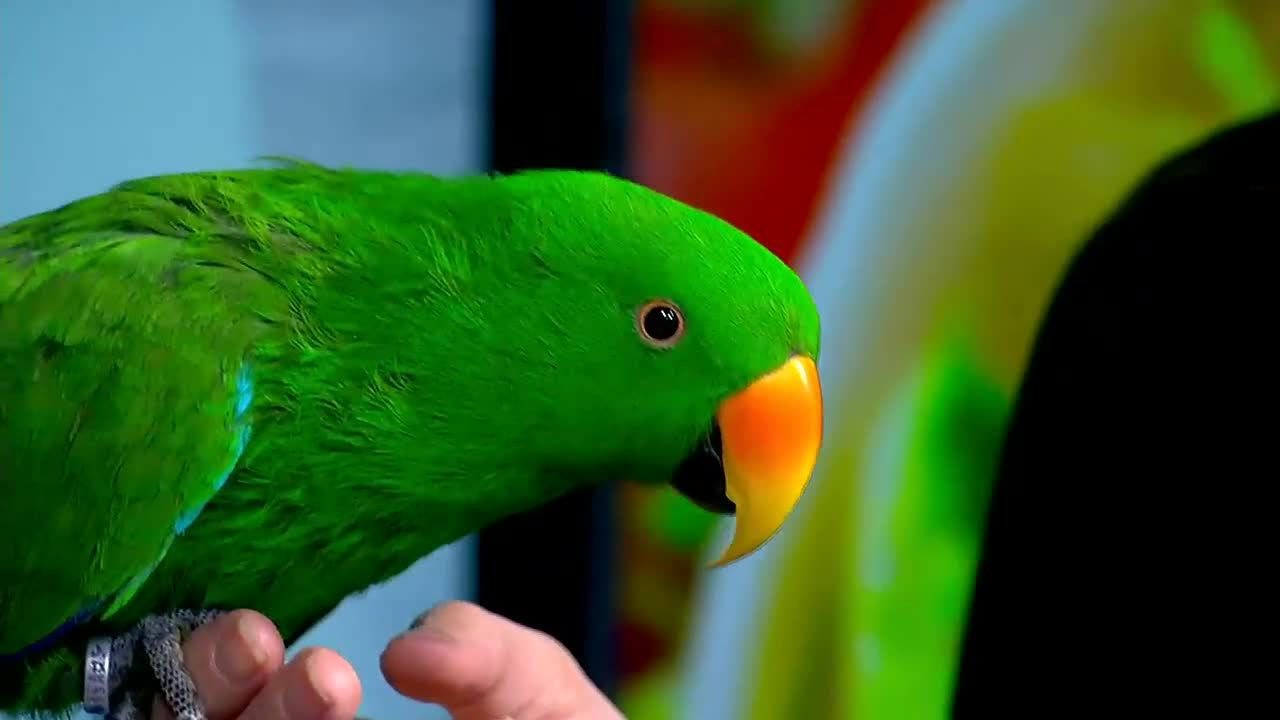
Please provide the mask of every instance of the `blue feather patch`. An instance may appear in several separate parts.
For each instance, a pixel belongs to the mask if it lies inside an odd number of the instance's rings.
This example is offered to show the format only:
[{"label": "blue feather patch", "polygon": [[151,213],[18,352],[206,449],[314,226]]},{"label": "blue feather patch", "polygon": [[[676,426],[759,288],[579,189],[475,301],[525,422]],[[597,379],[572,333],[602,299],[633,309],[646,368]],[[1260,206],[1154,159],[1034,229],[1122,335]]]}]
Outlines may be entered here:
[{"label": "blue feather patch", "polygon": [[251,427],[247,417],[254,395],[254,386],[252,376],[247,366],[243,366],[237,375],[235,386],[234,425],[233,458],[224,471],[215,479],[210,496],[181,514],[175,525],[175,533],[181,535],[195,522],[212,496],[221,490],[238,464],[246,448],[251,435]]},{"label": "blue feather patch", "polygon": [[237,420],[243,419],[251,404],[253,398],[254,388],[252,378],[246,366],[242,368],[237,377],[236,386],[236,396],[237,400],[236,405],[235,416]]},{"label": "blue feather patch", "polygon": [[47,635],[31,644],[12,653],[0,654],[0,664],[18,661],[51,648],[63,637],[68,633],[91,618],[103,604],[102,602],[95,602],[66,621]]}]

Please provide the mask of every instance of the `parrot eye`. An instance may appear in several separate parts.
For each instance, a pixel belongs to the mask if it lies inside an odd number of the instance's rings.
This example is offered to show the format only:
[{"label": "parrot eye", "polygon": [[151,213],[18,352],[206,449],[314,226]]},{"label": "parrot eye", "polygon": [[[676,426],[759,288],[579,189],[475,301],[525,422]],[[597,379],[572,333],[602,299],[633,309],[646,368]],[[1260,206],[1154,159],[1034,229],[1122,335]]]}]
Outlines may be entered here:
[{"label": "parrot eye", "polygon": [[637,327],[644,340],[652,346],[664,349],[672,347],[680,340],[684,333],[684,317],[680,310],[670,301],[651,301],[640,308],[637,314]]}]

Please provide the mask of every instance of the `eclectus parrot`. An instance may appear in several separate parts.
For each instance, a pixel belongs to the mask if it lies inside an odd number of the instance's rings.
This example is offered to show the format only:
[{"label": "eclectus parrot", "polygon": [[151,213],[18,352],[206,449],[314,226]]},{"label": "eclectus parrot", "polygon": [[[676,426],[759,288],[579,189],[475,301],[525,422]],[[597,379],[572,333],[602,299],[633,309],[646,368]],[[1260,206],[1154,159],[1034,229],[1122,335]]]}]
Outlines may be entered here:
[{"label": "eclectus parrot", "polygon": [[180,720],[205,717],[180,655],[184,636],[221,612],[248,607],[270,616],[290,643],[350,595],[393,577],[439,546],[580,487],[607,481],[668,482],[708,510],[736,515],[735,535],[720,564],[747,555],[773,536],[796,504],[815,466],[822,430],[818,313],[799,277],[765,248],[724,221],[638,185],[600,173],[549,170],[463,178],[336,169],[285,160],[274,167],[144,178],[0,228],[0,542],[0,710],[59,711],[82,701],[88,711],[123,720],[141,717],[157,688]]}]

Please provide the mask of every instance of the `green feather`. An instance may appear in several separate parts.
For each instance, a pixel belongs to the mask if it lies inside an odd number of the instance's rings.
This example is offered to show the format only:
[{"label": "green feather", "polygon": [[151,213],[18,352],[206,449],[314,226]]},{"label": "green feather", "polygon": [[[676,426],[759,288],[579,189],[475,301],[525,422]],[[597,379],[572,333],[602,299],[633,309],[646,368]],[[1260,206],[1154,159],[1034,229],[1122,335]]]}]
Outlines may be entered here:
[{"label": "green feather", "polygon": [[[91,634],[119,632],[148,614],[179,608],[255,608],[273,619],[290,642],[351,594],[392,577],[443,544],[577,487],[616,479],[661,482],[706,430],[720,401],[800,351],[818,355],[819,325],[813,302],[795,274],[763,247],[717,218],[634,184],[596,173],[541,171],[502,177],[437,178],[418,174],[364,172],[290,163],[280,167],[146,178],[0,229],[0,520],[0,655],[23,649],[87,607],[100,609],[52,648],[0,669],[0,710],[62,709],[79,699],[79,654]],[[636,331],[635,310],[654,297],[674,300],[686,316],[687,334],[666,351],[643,343]]]}]

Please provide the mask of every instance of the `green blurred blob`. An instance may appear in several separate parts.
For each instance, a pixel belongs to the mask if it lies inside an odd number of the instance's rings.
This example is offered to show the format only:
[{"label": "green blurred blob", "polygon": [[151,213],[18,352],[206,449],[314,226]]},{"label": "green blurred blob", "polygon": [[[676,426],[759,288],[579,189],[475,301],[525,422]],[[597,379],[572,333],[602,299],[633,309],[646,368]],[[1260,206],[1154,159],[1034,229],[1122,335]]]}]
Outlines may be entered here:
[{"label": "green blurred blob", "polygon": [[645,518],[647,527],[661,542],[678,551],[692,554],[701,550],[709,540],[718,523],[718,517],[700,508],[676,492],[663,488],[651,500],[646,509]]},{"label": "green blurred blob", "polygon": [[1270,108],[1280,94],[1275,75],[1267,62],[1254,30],[1248,23],[1224,3],[1219,2],[1211,5],[1203,14],[1195,38],[1195,51],[1197,63],[1234,113],[1253,114]]},{"label": "green blurred blob", "polygon": [[909,385],[911,412],[905,425],[906,454],[901,465],[891,469],[880,489],[891,496],[880,500],[891,509],[886,522],[870,522],[863,543],[869,557],[857,579],[853,646],[856,684],[853,717],[929,719],[946,717],[971,584],[977,564],[986,506],[996,467],[1010,405],[1009,395],[982,365],[971,343],[962,335],[953,337],[929,354],[920,373]]}]

